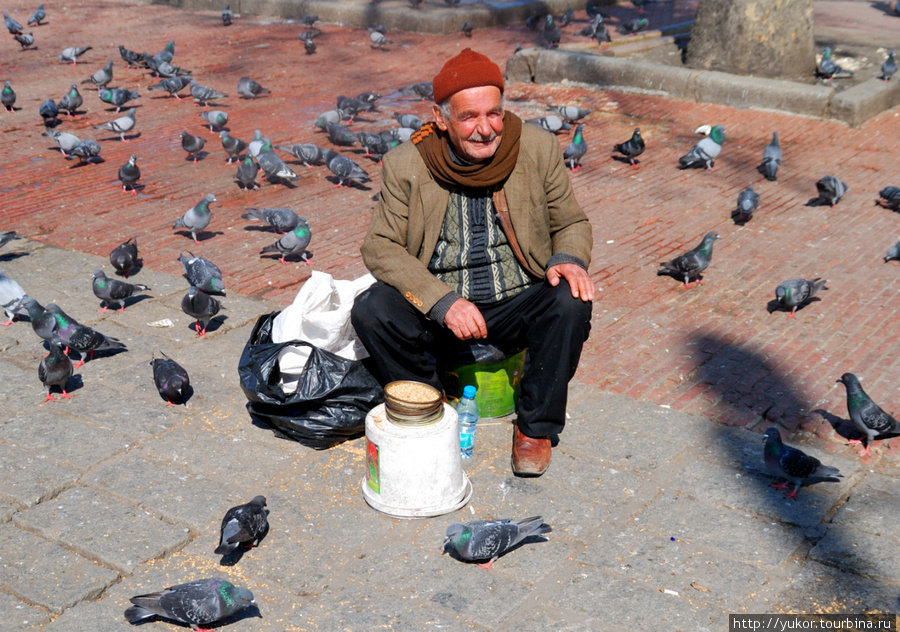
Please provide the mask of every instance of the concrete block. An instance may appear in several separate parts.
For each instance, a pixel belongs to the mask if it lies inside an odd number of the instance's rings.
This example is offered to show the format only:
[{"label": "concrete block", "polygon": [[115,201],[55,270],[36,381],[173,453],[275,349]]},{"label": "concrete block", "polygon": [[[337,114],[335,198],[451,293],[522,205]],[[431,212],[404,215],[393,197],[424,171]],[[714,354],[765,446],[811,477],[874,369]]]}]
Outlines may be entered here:
[{"label": "concrete block", "polygon": [[896,611],[897,592],[895,583],[870,579],[853,572],[847,572],[813,561],[801,564],[790,564],[787,569],[790,574],[790,581],[785,589],[771,605],[768,612],[789,612],[800,613],[825,612],[847,613],[858,612],[879,612],[890,613]]},{"label": "concrete block", "polygon": [[49,623],[49,615],[43,610],[32,606],[4,592],[0,592],[0,614],[2,618],[4,629],[10,632],[39,632],[45,629],[45,625]]},{"label": "concrete block", "polygon": [[828,102],[834,94],[834,88],[758,77],[739,76],[717,71],[696,71],[693,88],[695,100],[699,102],[711,102],[741,108],[760,108],[784,111],[810,116],[828,117]]},{"label": "concrete block", "polygon": [[29,452],[13,444],[2,443],[0,447],[0,500],[24,507],[29,507],[55,495],[75,482],[78,476],[77,470],[58,463],[48,456]]},{"label": "concrete block", "polygon": [[891,108],[900,103],[900,82],[895,81],[885,82],[879,79],[873,78],[841,92],[836,92],[831,100],[830,109],[831,117],[841,120],[855,127],[882,111]]},{"label": "concrete block", "polygon": [[853,489],[853,493],[846,504],[841,507],[833,519],[834,524],[854,531],[861,530],[876,535],[890,536],[894,534],[894,528],[900,521],[900,507],[896,502],[896,480],[877,474],[870,474]]},{"label": "concrete block", "polygon": [[900,549],[895,534],[874,534],[852,528],[831,526],[826,534],[809,553],[809,558],[852,573],[875,578],[879,577],[891,582],[896,576],[896,569],[900,563]]}]

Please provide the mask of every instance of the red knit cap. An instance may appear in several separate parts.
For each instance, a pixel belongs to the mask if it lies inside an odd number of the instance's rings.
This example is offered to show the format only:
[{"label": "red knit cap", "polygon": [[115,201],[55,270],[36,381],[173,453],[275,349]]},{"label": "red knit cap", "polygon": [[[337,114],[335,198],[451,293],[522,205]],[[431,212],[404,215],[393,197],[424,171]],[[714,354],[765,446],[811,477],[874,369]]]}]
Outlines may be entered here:
[{"label": "red knit cap", "polygon": [[497,86],[502,94],[504,90],[504,82],[500,68],[486,56],[467,48],[445,63],[442,69],[433,79],[433,93],[435,103],[441,104],[457,92],[465,89],[482,86]]}]

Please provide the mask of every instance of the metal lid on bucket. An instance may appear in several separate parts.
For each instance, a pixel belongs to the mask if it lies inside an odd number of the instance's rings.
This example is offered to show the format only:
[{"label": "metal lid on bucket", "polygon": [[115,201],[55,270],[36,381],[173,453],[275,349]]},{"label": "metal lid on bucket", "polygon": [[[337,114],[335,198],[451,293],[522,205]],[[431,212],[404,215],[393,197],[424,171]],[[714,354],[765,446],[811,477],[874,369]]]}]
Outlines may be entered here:
[{"label": "metal lid on bucket", "polygon": [[386,417],[394,424],[408,426],[418,426],[431,424],[443,418],[443,395],[441,391],[427,384],[413,381],[396,381],[388,384],[384,387]]}]

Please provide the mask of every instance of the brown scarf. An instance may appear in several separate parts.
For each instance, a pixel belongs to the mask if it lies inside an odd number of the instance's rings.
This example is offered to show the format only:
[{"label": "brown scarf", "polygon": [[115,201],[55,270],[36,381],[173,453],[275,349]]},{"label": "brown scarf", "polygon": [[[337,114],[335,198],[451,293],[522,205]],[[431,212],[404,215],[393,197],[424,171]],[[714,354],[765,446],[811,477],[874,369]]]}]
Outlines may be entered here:
[{"label": "brown scarf", "polygon": [[504,115],[503,130],[500,144],[491,159],[486,162],[468,165],[460,165],[451,160],[449,152],[449,135],[438,128],[435,122],[428,122],[412,135],[411,139],[419,151],[432,175],[440,182],[451,187],[474,188],[487,188],[496,186],[505,180],[511,173],[517,161],[523,120],[508,110]]}]

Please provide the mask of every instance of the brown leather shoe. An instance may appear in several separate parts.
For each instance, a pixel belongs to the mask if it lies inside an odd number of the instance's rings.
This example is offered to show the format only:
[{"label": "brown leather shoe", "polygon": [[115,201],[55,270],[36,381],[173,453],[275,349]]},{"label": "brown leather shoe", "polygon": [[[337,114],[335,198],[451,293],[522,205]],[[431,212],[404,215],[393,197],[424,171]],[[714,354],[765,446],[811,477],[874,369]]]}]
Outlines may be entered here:
[{"label": "brown leather shoe", "polygon": [[513,473],[520,476],[540,476],[545,472],[549,465],[551,457],[551,442],[549,438],[532,438],[525,435],[515,426],[513,439],[512,456],[511,460]]}]

